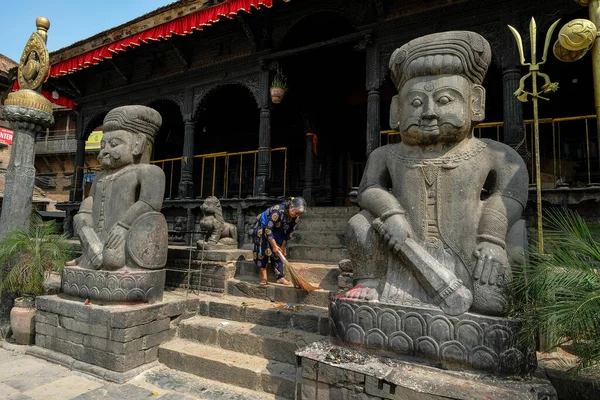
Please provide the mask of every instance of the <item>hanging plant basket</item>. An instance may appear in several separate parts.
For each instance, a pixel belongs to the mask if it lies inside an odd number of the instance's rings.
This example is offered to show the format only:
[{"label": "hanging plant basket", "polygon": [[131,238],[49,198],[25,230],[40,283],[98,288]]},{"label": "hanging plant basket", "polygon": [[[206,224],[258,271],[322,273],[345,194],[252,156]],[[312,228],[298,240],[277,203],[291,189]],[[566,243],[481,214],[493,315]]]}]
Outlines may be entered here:
[{"label": "hanging plant basket", "polygon": [[279,104],[282,100],[285,93],[288,87],[287,84],[287,79],[280,69],[278,68],[276,73],[271,84],[270,91],[271,99],[274,104]]},{"label": "hanging plant basket", "polygon": [[286,91],[286,89],[282,87],[278,87],[274,86],[270,88],[270,93],[272,102],[275,104],[279,104],[282,100]]}]

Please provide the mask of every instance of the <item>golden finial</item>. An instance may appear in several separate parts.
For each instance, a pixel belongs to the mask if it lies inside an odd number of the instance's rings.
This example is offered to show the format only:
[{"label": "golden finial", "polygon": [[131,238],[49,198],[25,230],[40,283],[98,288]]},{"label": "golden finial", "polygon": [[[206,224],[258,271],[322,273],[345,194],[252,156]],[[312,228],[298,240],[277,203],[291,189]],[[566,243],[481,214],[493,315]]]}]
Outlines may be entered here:
[{"label": "golden finial", "polygon": [[42,85],[48,77],[50,68],[48,51],[46,45],[48,35],[47,32],[50,26],[50,22],[47,18],[41,17],[37,17],[36,22],[37,31],[33,32],[25,46],[24,50],[21,57],[17,75],[18,82],[21,90],[9,94],[4,104],[7,106],[17,106],[33,108],[52,114],[52,106],[50,102],[40,94]]},{"label": "golden finial", "polygon": [[44,40],[44,42],[47,42],[47,35],[48,37],[47,31],[49,30],[50,26],[50,21],[46,18],[41,16],[36,18],[36,22],[37,32]]}]

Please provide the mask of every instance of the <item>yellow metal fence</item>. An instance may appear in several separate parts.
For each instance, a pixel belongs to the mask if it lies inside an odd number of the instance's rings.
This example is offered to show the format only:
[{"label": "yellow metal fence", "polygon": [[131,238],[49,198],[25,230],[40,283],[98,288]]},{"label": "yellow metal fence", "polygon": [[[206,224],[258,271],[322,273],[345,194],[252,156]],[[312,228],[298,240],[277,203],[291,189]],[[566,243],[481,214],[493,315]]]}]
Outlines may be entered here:
[{"label": "yellow metal fence", "polygon": [[[222,198],[241,197],[252,195],[256,181],[258,157],[258,150],[238,152],[222,152],[198,155],[194,155],[194,167],[192,179],[195,185],[196,196],[202,198],[212,195]],[[279,192],[285,197],[287,189],[287,147],[271,149],[270,158],[270,178],[272,190],[275,194]],[[149,161],[158,166],[165,172],[165,198],[172,199],[178,196],[178,185],[180,181],[182,164],[187,162],[184,156],[183,157]],[[91,168],[85,167],[76,167],[76,172],[82,168],[84,179],[78,182],[76,173],[71,191],[75,191],[83,186],[84,199],[87,195],[93,178],[90,174],[100,172],[100,167]]]}]

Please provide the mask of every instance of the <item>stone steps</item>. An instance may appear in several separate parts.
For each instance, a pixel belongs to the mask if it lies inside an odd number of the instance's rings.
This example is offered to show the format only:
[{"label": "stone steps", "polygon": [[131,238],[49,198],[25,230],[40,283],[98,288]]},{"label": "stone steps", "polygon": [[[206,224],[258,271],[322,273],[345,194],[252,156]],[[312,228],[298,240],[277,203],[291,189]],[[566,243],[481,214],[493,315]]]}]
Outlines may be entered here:
[{"label": "stone steps", "polygon": [[245,322],[228,321],[224,319],[196,316],[181,322],[179,329],[179,338],[227,350],[294,365],[296,360],[295,351],[306,345],[319,340],[325,339],[327,337],[304,331],[272,327]]},{"label": "stone steps", "polygon": [[291,240],[290,239],[290,244],[306,245],[329,246],[343,246],[345,243],[344,232],[324,231],[311,231],[307,229],[301,229],[305,227],[302,227],[295,231]]},{"label": "stone steps", "polygon": [[[301,262],[293,261],[292,264],[295,269],[307,280],[313,284],[329,290],[335,290],[338,282],[338,277],[341,271],[335,263],[319,263]],[[237,267],[236,276],[242,277],[247,276],[259,276],[259,268],[255,265],[253,261],[242,261],[237,263]],[[267,269],[269,276],[273,282],[275,278],[271,267]]]},{"label": "stone steps", "polygon": [[351,216],[337,216],[333,217],[325,216],[316,216],[305,218],[303,213],[298,228],[294,233],[294,235],[301,231],[311,231],[334,232],[343,234],[346,228],[347,223]]},{"label": "stone steps", "polygon": [[360,211],[359,207],[352,206],[348,207],[344,206],[340,206],[336,207],[309,207],[306,212],[302,214],[302,218],[314,216],[319,215],[323,215],[334,216],[341,215],[345,216],[348,215],[352,216]]},{"label": "stone steps", "polygon": [[295,397],[296,386],[295,382],[296,372],[295,366],[289,364],[202,344],[194,341],[179,338],[159,346],[159,360],[168,367],[209,379],[260,392],[270,393],[290,400]]},{"label": "stone steps", "polygon": [[336,264],[340,261],[349,257],[346,247],[340,246],[324,246],[310,245],[308,246],[291,243],[288,245],[289,257],[291,261],[299,260],[307,262],[333,263]]},{"label": "stone steps", "polygon": [[256,324],[283,329],[298,330],[323,335],[329,335],[329,329],[328,308],[302,304],[289,307],[282,303],[275,303],[268,300],[252,298],[242,298],[228,295],[216,296],[205,294],[199,294],[199,315],[213,318],[239,322]]},{"label": "stone steps", "polygon": [[239,276],[228,281],[226,291],[228,295],[234,296],[267,300],[274,302],[293,304],[305,304],[327,308],[328,306],[331,293],[329,290],[318,290],[308,293],[302,290],[287,286],[271,283],[265,286],[259,285],[260,279],[258,276]]}]

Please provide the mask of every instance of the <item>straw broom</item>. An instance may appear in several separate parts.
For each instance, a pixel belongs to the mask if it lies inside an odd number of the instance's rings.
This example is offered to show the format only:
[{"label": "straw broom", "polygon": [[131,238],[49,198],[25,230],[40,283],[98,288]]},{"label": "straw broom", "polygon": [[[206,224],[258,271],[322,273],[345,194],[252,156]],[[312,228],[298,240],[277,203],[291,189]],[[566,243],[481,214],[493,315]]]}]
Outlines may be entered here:
[{"label": "straw broom", "polygon": [[295,270],[291,263],[285,258],[281,251],[279,251],[278,254],[283,264],[284,271],[285,275],[289,276],[292,283],[296,288],[299,288],[307,292],[312,292],[321,288],[317,286],[314,286],[301,276],[299,272]]}]

